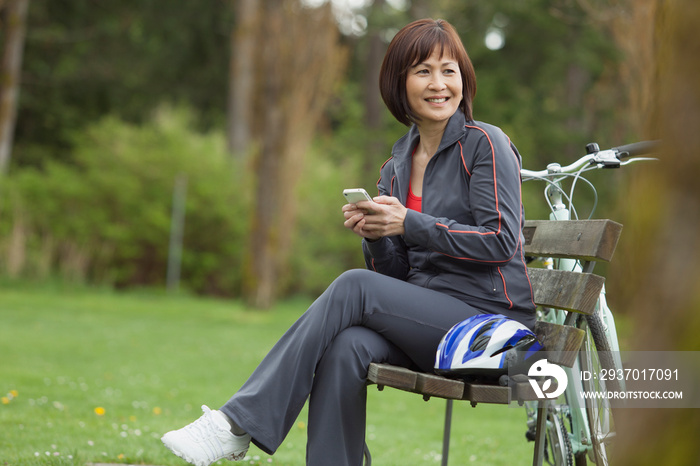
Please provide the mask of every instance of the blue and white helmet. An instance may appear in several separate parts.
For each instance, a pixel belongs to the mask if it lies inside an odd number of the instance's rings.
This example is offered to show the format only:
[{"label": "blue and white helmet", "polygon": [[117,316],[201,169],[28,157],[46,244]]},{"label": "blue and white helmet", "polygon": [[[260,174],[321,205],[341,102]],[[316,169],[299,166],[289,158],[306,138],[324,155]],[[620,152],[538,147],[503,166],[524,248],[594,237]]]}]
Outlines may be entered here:
[{"label": "blue and white helmet", "polygon": [[543,348],[537,340],[535,334],[522,324],[503,315],[481,314],[472,317],[453,326],[441,340],[436,354],[435,371],[440,374],[496,376],[507,374],[510,370],[518,370],[525,361]]}]

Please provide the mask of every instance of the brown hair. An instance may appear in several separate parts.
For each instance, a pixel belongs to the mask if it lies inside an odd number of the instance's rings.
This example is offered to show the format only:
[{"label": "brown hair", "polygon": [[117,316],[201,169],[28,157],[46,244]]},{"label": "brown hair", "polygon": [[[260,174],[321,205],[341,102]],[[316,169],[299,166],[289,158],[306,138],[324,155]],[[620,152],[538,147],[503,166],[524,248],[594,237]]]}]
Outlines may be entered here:
[{"label": "brown hair", "polygon": [[386,105],[392,114],[399,122],[407,125],[420,120],[408,104],[406,89],[407,72],[412,66],[425,60],[439,47],[440,58],[446,54],[454,58],[457,62],[461,73],[463,91],[463,99],[459,106],[468,120],[472,120],[472,101],[476,93],[476,77],[472,63],[454,27],[444,20],[423,19],[412,22],[400,30],[392,40],[383,61],[379,77],[380,93]]}]

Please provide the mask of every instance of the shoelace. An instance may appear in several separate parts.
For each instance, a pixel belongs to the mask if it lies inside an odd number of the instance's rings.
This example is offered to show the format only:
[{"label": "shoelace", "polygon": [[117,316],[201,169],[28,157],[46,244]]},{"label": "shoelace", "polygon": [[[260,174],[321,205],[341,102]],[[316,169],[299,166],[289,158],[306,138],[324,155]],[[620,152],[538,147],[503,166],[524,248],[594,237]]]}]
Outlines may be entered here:
[{"label": "shoelace", "polygon": [[[216,438],[216,447],[218,447],[218,453],[214,451],[213,444],[211,440],[204,442],[208,447],[213,458],[220,457],[223,453],[223,446],[217,434],[222,429],[217,426],[215,420],[211,418],[215,414],[205,405],[201,406],[204,415],[190,424],[188,431],[191,437],[197,441],[207,440],[212,438]],[[224,458],[230,461],[235,461],[243,459],[248,449],[232,453]]]},{"label": "shoelace", "polygon": [[[198,442],[205,441],[204,443],[210,450],[212,457],[217,457],[223,454],[223,449],[220,441],[217,435],[217,431],[221,429],[216,427],[215,422],[212,418],[213,413],[207,406],[202,406],[202,408],[204,415],[189,425],[190,429],[187,430],[189,435]],[[214,451],[214,444],[219,451],[218,452]],[[216,438],[215,442],[211,441]]]}]

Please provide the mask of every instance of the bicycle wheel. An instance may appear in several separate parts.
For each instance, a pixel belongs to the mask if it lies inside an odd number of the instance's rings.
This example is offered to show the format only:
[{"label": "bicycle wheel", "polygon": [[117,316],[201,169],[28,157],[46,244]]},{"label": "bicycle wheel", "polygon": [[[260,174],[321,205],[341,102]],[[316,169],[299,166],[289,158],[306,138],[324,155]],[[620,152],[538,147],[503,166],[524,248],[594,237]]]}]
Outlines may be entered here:
[{"label": "bicycle wheel", "polygon": [[[590,397],[585,397],[586,413],[590,430],[590,439],[592,459],[597,466],[605,466],[609,465],[607,447],[615,435],[613,415],[609,400],[603,397],[598,398]],[[581,369],[591,374],[599,374],[601,369],[613,370],[622,369],[616,363],[610,352],[610,346],[597,313],[586,317],[588,328],[583,350],[580,354]],[[583,381],[584,391],[590,394],[599,393],[615,390],[619,390],[619,382],[612,380],[603,380],[599,377],[593,376]]]},{"label": "bicycle wheel", "polygon": [[[586,322],[588,326],[589,333],[592,338],[600,365],[596,369],[605,369],[610,373],[617,374],[619,370],[623,370],[619,359],[615,358],[614,351],[619,351],[619,348],[612,348],[611,344],[606,332],[600,313],[600,309],[596,307],[596,311],[593,314],[586,316]],[[623,390],[619,380],[614,377],[612,377],[605,381],[606,388],[610,391],[619,392]]]}]

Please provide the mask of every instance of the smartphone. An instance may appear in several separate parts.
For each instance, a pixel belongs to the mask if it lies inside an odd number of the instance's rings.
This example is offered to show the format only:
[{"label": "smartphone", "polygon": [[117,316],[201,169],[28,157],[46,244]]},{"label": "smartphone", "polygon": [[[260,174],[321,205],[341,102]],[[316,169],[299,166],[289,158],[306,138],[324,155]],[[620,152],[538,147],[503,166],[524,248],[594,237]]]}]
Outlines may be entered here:
[{"label": "smartphone", "polygon": [[[372,201],[372,197],[368,194],[366,190],[362,188],[355,188],[351,189],[344,189],[343,194],[349,204],[354,204],[361,201]],[[367,211],[366,214],[373,214],[373,211]]]},{"label": "smartphone", "polygon": [[342,192],[348,203],[355,204],[361,201],[372,201],[372,199],[365,189],[361,188],[356,188],[352,189],[346,189]]}]

